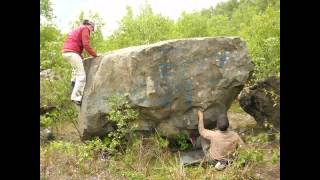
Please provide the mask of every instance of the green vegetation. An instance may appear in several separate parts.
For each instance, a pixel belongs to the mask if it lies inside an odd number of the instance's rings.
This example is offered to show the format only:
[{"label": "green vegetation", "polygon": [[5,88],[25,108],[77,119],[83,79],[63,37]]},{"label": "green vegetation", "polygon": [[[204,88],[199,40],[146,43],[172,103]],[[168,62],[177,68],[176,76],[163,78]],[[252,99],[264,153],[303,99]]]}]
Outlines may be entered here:
[{"label": "green vegetation", "polygon": [[77,178],[100,177],[111,177],[115,179],[192,179],[196,178],[205,179],[256,179],[255,171],[259,166],[263,166],[265,171],[279,162],[280,158],[280,149],[279,144],[273,144],[273,146],[265,146],[265,143],[253,143],[247,142],[245,147],[238,150],[236,158],[232,164],[223,171],[217,171],[213,168],[208,168],[207,164],[202,164],[192,167],[183,167],[179,162],[179,153],[173,153],[167,148],[167,144],[165,140],[156,135],[149,137],[137,137],[132,139],[125,150],[119,148],[119,153],[111,156],[105,153],[108,145],[98,138],[84,143],[72,143],[64,141],[53,141],[46,145],[40,146],[41,172],[42,178],[67,177]]},{"label": "green vegetation", "polygon": [[[269,135],[265,133],[249,135],[244,136],[247,146],[237,152],[238,156],[233,164],[225,170],[220,172],[202,165],[194,167],[182,167],[179,162],[179,153],[170,152],[168,140],[156,134],[150,137],[139,137],[131,136],[134,122],[138,115],[130,106],[125,98],[113,97],[107,101],[113,110],[107,116],[117,130],[103,138],[84,142],[70,142],[65,140],[55,140],[40,146],[40,158],[41,164],[40,169],[41,179],[89,179],[93,177],[106,179],[257,179],[255,174],[261,166],[267,170],[280,162],[280,133],[275,134],[275,140],[270,139]],[[108,37],[104,37],[101,30],[103,26],[108,24],[96,12],[89,12],[88,17],[96,23],[96,32],[92,34],[91,41],[93,47],[99,53],[104,53],[113,50],[126,47],[153,43],[164,40],[180,38],[225,36],[239,36],[246,41],[249,53],[255,65],[255,69],[250,84],[273,75],[280,76],[280,0],[230,0],[219,4],[214,8],[210,7],[190,13],[183,12],[176,21],[162,15],[154,13],[150,5],[146,4],[137,15],[133,15],[131,7],[127,7],[126,14],[119,23],[119,28]],[[55,107],[53,111],[40,115],[40,127],[54,127],[58,139],[63,125],[73,123],[77,117],[76,110],[70,101],[71,87],[70,88],[71,66],[62,57],[61,50],[66,34],[62,33],[52,21],[55,17],[52,10],[50,0],[40,0],[40,9],[41,22],[40,31],[40,70],[50,69],[55,76],[51,79],[41,79],[40,86],[40,106]],[[188,149],[187,136],[182,134],[176,138],[180,151]],[[79,25],[85,15],[83,11],[71,24],[70,29]],[[233,103],[230,111],[244,113],[237,103]],[[272,97],[277,100],[278,96],[273,93]],[[88,53],[83,55],[88,58]]]},{"label": "green vegetation", "polygon": [[137,126],[134,123],[137,119],[139,115],[137,111],[136,111],[130,106],[129,101],[125,98],[127,97],[117,96],[112,96],[108,98],[107,102],[111,109],[111,110],[107,116],[107,119],[111,122],[113,122],[116,126],[115,130],[109,133],[104,139],[104,141],[107,145],[109,152],[114,153],[115,153],[118,147],[121,146],[123,149],[125,145],[125,140],[126,136],[131,135],[131,139],[133,137],[132,135],[133,129]]},{"label": "green vegetation", "polygon": [[190,144],[191,143],[188,143],[189,136],[185,133],[180,133],[176,135],[175,139],[177,143],[179,150],[183,151],[186,150],[191,147]]},{"label": "green vegetation", "polygon": [[241,107],[238,101],[236,100],[234,101],[233,101],[230,108],[229,109],[230,112],[239,113],[244,113],[244,111]]}]

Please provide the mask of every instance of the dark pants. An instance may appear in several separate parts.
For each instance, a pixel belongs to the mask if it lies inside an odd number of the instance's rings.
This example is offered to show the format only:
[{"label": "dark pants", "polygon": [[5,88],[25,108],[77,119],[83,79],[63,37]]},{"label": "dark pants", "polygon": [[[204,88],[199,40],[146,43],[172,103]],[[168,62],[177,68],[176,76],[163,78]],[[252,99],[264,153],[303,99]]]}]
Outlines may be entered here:
[{"label": "dark pants", "polygon": [[71,85],[72,91],[75,85],[75,81],[73,81],[72,80]]}]

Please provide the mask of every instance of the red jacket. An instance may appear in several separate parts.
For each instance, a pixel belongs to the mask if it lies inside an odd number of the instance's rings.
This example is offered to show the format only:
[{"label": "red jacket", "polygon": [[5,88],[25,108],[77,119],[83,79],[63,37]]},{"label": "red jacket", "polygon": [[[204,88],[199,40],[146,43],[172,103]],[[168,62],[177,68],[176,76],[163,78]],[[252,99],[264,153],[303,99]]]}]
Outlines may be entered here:
[{"label": "red jacket", "polygon": [[89,28],[83,25],[80,26],[68,34],[68,36],[65,41],[64,44],[62,52],[74,52],[78,53],[81,57],[83,59],[82,55],[83,47],[91,56],[95,57],[97,56],[96,52],[91,48],[90,43],[90,32]]}]

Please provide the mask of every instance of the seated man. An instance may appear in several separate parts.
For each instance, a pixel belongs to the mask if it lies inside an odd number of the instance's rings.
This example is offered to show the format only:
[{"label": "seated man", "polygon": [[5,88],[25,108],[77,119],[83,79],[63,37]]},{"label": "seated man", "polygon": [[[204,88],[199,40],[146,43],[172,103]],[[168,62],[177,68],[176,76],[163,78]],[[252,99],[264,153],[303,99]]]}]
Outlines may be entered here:
[{"label": "seated man", "polygon": [[198,111],[198,121],[199,119],[198,128],[199,132],[202,137],[206,139],[210,140],[210,147],[208,153],[209,154],[206,154],[207,159],[208,157],[209,163],[215,163],[215,168],[218,170],[223,170],[231,159],[232,154],[236,149],[239,144],[241,145],[245,144],[237,133],[231,130],[228,130],[229,124],[227,116],[227,114],[222,114],[218,117],[217,122],[217,126],[218,130],[208,130],[204,128],[203,117],[203,113],[202,111]]}]

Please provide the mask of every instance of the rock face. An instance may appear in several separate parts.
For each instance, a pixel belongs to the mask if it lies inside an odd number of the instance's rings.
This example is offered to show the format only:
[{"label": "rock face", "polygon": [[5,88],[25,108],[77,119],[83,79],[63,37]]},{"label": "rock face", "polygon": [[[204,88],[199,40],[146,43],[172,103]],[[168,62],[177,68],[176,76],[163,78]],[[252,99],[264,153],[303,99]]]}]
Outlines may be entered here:
[{"label": "rock face", "polygon": [[[266,121],[273,124],[276,128],[280,128],[280,79],[273,76],[263,81],[259,82],[255,85],[251,87],[244,88],[239,95],[239,101],[240,105],[244,111],[253,116],[257,122],[260,126],[264,121]],[[273,96],[270,92],[274,92]]]},{"label": "rock face", "polygon": [[105,116],[110,110],[105,100],[111,95],[127,95],[131,103],[140,113],[138,130],[150,131],[155,129],[164,135],[170,136],[184,131],[188,132],[197,130],[197,123],[196,110],[200,107],[204,110],[205,128],[214,128],[217,115],[221,113],[225,107],[229,108],[232,102],[242,89],[254,67],[247,53],[245,42],[238,37],[218,37],[216,38],[196,38],[165,41],[154,44],[127,48],[110,52],[94,59],[84,60],[87,77],[87,81],[79,117],[79,125],[83,140],[90,137],[104,135],[110,128],[110,124]]}]

